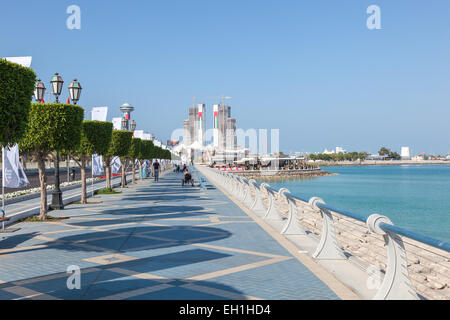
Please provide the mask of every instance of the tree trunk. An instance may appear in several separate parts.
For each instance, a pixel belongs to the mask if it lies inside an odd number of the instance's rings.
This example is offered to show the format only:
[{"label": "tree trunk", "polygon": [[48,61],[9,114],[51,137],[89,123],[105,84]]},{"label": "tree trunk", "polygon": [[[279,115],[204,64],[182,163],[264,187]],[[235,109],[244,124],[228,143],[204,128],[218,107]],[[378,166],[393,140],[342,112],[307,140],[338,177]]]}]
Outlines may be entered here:
[{"label": "tree trunk", "polygon": [[122,169],[122,173],[121,186],[123,188],[125,188],[126,172],[126,166],[127,162],[126,159],[123,159]]},{"label": "tree trunk", "polygon": [[38,155],[37,159],[38,165],[39,177],[41,193],[41,198],[40,211],[39,220],[46,220],[47,218],[47,193],[46,186],[47,188],[46,179],[45,166],[45,162],[42,155]]},{"label": "tree trunk", "polygon": [[27,169],[27,158],[28,158],[26,154],[23,154],[22,157],[22,166],[24,171],[28,170]]},{"label": "tree trunk", "polygon": [[106,179],[106,187],[107,189],[111,189],[111,176],[110,171],[111,173],[111,169],[110,165],[108,165],[105,167]]},{"label": "tree trunk", "polygon": [[135,184],[135,172],[136,168],[135,164],[135,160],[134,159],[132,166],[132,184]]},{"label": "tree trunk", "polygon": [[86,177],[86,164],[87,160],[85,156],[83,156],[85,155],[81,156],[81,204],[87,204],[87,196]]}]

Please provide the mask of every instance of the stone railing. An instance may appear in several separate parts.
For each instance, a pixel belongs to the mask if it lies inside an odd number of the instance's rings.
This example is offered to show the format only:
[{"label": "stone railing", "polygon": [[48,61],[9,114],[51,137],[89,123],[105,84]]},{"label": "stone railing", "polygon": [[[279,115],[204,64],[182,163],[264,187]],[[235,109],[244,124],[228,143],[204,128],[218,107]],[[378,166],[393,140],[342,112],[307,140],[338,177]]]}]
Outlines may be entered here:
[{"label": "stone railing", "polygon": [[450,244],[394,226],[387,217],[375,214],[366,218],[350,212],[330,207],[320,198],[303,199],[293,195],[286,189],[275,190],[265,183],[260,184],[253,180],[248,180],[240,176],[208,168],[205,172],[207,177],[216,182],[235,198],[241,202],[254,213],[269,223],[283,223],[281,235],[309,235],[317,240],[315,251],[310,255],[317,260],[347,260],[358,265],[366,270],[368,274],[373,273],[379,276],[380,281],[373,299],[421,299],[446,300],[450,299]]}]

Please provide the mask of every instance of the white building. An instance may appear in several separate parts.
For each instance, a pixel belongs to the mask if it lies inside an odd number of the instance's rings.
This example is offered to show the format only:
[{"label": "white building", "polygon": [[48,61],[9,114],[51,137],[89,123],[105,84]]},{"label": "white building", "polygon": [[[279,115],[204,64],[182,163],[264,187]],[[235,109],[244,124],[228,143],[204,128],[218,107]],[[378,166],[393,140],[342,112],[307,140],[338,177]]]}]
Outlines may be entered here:
[{"label": "white building", "polygon": [[410,148],[408,147],[402,147],[401,150],[401,158],[404,160],[411,160],[411,155]]},{"label": "white building", "polygon": [[347,151],[341,147],[336,147],[336,154],[341,153],[345,154]]}]

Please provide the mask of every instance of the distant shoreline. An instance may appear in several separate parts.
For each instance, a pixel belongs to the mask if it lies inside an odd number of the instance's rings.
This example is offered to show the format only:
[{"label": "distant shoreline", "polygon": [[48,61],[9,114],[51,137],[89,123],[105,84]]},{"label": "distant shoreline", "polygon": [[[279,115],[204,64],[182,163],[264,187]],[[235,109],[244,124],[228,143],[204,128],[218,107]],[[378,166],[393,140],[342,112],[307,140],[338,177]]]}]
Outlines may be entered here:
[{"label": "distant shoreline", "polygon": [[321,167],[325,167],[348,166],[374,166],[381,165],[388,166],[411,165],[450,165],[450,161],[431,160],[417,161],[407,160],[391,161],[387,161],[367,160],[369,161],[355,162],[344,161],[340,162],[314,162]]}]

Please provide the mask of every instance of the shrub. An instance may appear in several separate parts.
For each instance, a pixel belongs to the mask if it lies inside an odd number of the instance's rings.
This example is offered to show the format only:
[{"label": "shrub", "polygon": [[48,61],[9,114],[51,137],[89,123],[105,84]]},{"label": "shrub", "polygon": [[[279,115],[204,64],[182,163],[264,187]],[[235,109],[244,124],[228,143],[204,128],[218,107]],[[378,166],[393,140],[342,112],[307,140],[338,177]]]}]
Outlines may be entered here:
[{"label": "shrub", "polygon": [[0,59],[0,143],[3,147],[12,145],[19,142],[25,133],[30,112],[31,102],[36,76],[34,72],[30,69],[17,64]]},{"label": "shrub", "polygon": [[38,163],[39,175],[41,191],[41,201],[40,214],[39,218],[43,220],[47,219],[47,199],[46,184],[45,161],[51,151],[76,150],[80,144],[82,123],[84,115],[84,109],[78,106],[63,104],[32,104],[30,111],[29,120],[25,134],[20,143],[22,150],[31,154]]},{"label": "shrub", "polygon": [[93,154],[97,154],[102,155],[108,152],[112,137],[112,130],[113,126],[111,122],[95,121],[83,121],[82,125],[81,140],[79,148],[71,153],[74,155],[74,159],[81,168],[81,177],[82,185],[81,204],[87,204],[86,177],[86,168],[88,161]]},{"label": "shrub", "polygon": [[[111,188],[111,163],[114,157],[115,156],[119,156],[123,161],[127,154],[130,147],[132,135],[132,131],[117,130],[112,131],[112,137],[110,145],[108,150],[103,157],[106,169],[106,188],[109,189]],[[122,165],[122,186],[124,186],[125,179],[124,174],[125,162]]]}]

